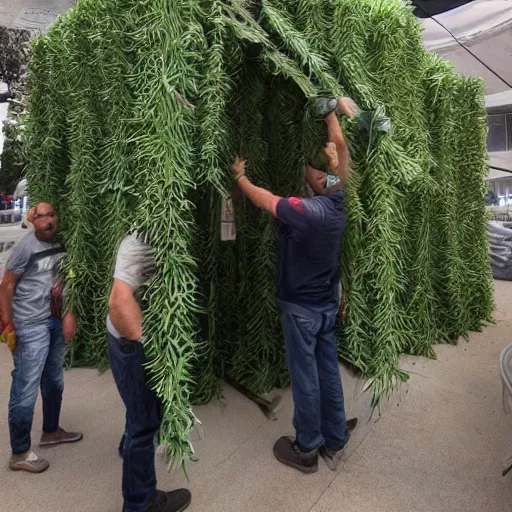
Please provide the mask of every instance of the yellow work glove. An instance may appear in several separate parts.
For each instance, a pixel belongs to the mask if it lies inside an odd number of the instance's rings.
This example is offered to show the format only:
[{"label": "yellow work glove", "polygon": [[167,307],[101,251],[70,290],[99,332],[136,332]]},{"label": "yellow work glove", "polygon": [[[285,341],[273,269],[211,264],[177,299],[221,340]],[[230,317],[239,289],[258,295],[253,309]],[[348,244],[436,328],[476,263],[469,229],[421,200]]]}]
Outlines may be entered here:
[{"label": "yellow work glove", "polygon": [[11,352],[14,352],[17,342],[16,337],[16,333],[12,322],[9,322],[2,332],[0,336],[0,341],[7,344],[8,347]]}]

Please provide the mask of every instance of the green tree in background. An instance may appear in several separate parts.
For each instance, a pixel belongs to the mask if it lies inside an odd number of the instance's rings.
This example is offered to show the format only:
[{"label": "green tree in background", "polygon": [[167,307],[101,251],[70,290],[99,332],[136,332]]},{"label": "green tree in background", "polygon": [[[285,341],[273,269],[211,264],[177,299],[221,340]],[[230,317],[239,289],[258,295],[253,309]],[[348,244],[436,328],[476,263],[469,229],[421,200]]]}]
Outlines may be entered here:
[{"label": "green tree in background", "polygon": [[26,164],[24,155],[21,117],[25,109],[26,74],[29,57],[28,45],[32,34],[26,30],[10,29],[0,27],[0,80],[6,84],[8,89],[6,96],[12,99],[9,109],[9,122],[3,125],[4,144],[0,162],[0,190],[9,193],[13,193],[16,186],[23,174]]},{"label": "green tree in background", "polygon": [[21,125],[16,126],[8,124],[3,126],[4,138],[4,147],[0,159],[0,190],[12,194],[23,175],[26,164],[24,153],[24,144],[21,132]]}]

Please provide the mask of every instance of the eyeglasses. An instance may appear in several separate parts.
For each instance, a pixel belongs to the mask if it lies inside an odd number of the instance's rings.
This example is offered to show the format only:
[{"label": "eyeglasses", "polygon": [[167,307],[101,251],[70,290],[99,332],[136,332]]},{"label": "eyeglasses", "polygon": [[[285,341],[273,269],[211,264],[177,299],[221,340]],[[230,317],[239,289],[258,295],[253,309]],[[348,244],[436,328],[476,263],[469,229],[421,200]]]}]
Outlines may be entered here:
[{"label": "eyeglasses", "polygon": [[49,212],[43,214],[35,213],[33,217],[34,219],[47,218],[54,218],[56,217],[56,213],[54,212]]}]

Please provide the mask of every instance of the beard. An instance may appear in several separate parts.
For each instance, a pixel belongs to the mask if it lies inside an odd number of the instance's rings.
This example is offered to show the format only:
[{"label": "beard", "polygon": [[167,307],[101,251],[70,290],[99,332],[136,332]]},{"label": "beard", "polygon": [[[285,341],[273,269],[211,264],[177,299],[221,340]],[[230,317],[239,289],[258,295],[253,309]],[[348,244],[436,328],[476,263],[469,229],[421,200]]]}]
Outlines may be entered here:
[{"label": "beard", "polygon": [[56,231],[56,227],[54,223],[49,223],[37,231],[38,237],[43,240],[49,241],[53,239],[55,235]]}]

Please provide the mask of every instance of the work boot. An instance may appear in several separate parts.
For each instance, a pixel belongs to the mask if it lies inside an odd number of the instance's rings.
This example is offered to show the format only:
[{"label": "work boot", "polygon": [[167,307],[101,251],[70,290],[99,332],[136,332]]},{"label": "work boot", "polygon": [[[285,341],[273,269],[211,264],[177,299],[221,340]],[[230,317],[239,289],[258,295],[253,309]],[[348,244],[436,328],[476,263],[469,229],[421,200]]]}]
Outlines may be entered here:
[{"label": "work boot", "polygon": [[[337,471],[338,470],[344,448],[338,451],[330,450],[325,447],[320,447],[320,454],[326,463],[329,468],[333,471]],[[346,432],[346,440],[345,447],[348,442],[350,438],[351,434],[355,429],[358,422],[357,418],[354,418],[347,421]]]},{"label": "work boot", "polygon": [[282,463],[305,473],[315,473],[318,469],[318,450],[314,450],[310,452],[302,452],[293,438],[285,436],[280,438],[275,444],[273,450],[275,458]]},{"label": "work boot", "polygon": [[35,453],[31,449],[25,453],[20,455],[12,454],[9,464],[10,469],[14,471],[25,471],[31,473],[41,473],[45,471],[49,468],[49,462],[43,459],[39,459]]},{"label": "work boot", "polygon": [[68,432],[63,429],[60,426],[57,431],[53,433],[43,433],[41,439],[39,447],[48,447],[66,443],[72,443],[80,441],[83,437],[82,433],[72,432]]},{"label": "work boot", "polygon": [[146,512],[182,512],[187,509],[191,502],[191,493],[186,489],[180,489],[166,493],[158,490],[157,490],[154,498]]}]

